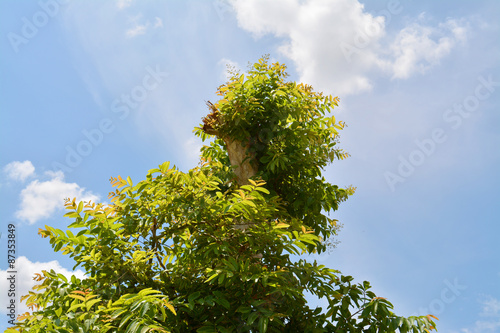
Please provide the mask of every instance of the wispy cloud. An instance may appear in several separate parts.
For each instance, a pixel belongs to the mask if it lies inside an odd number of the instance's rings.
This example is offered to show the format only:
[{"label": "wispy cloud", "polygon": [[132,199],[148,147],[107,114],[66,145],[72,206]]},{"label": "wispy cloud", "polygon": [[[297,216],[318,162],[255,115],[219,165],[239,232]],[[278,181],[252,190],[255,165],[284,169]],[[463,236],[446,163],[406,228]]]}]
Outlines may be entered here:
[{"label": "wispy cloud", "polygon": [[155,17],[155,22],[153,27],[155,28],[159,28],[163,27],[163,22],[161,18],[157,17]]},{"label": "wispy cloud", "polygon": [[99,197],[81,187],[75,183],[68,183],[64,181],[64,175],[62,171],[55,172],[49,171],[45,173],[50,179],[46,181],[34,180],[23,189],[20,195],[21,201],[19,210],[16,213],[16,217],[31,224],[33,224],[42,219],[49,217],[57,211],[63,211],[64,198],[76,198],[82,201],[97,201]]},{"label": "wispy cloud", "polygon": [[[132,38],[140,35],[144,35],[150,28],[151,27],[154,29],[162,28],[163,26],[163,22],[161,18],[155,16],[154,23],[153,25],[148,19],[144,24],[140,24],[136,23],[134,27],[127,30],[126,31],[125,33],[127,37]],[[133,21],[137,21],[141,16],[136,17]]]},{"label": "wispy cloud", "polygon": [[133,0],[117,0],[116,3],[117,8],[121,10],[122,9],[126,8],[130,6]]},{"label": "wispy cloud", "polygon": [[23,162],[15,161],[8,164],[3,169],[9,179],[20,181],[25,181],[29,177],[34,175],[35,169],[31,161],[27,160]]},{"label": "wispy cloud", "polygon": [[460,331],[466,333],[494,333],[500,331],[500,300],[495,298],[491,296],[485,296],[480,302],[482,307],[479,315],[482,319],[476,321],[474,327],[470,328],[465,328]]},{"label": "wispy cloud", "polygon": [[137,24],[136,26],[132,28],[127,30],[125,34],[126,34],[126,36],[130,38],[145,34],[148,28],[148,25],[143,25]]}]

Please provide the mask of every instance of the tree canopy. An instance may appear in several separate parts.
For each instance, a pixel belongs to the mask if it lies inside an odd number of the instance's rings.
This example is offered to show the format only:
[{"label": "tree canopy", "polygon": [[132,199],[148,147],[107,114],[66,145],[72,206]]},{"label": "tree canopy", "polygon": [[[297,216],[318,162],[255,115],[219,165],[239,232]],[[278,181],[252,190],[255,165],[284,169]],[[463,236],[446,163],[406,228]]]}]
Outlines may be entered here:
[{"label": "tree canopy", "polygon": [[[434,330],[433,315],[403,318],[394,314],[390,301],[373,294],[369,282],[355,283],[353,277],[342,275],[339,271],[302,259],[300,255],[325,252],[328,248],[328,241],[338,233],[338,221],[328,216],[355,191],[352,187],[343,188],[328,183],[321,173],[323,168],[335,160],[348,157],[338,146],[339,132],[345,125],[330,114],[340,99],[314,91],[311,86],[288,81],[284,64],[270,64],[265,56],[243,74],[233,70],[230,79],[216,90],[220,99],[215,103],[207,102],[209,113],[194,133],[204,140],[211,139],[210,143],[202,148],[200,164],[187,172],[182,172],[167,162],[147,172],[146,179],[134,184],[131,178],[113,177],[110,182],[116,189],[108,195],[112,204],[99,204],[68,199],[65,204],[68,218],[73,220],[66,231],[47,226],[39,230],[40,236],[49,238],[54,249],[70,256],[86,273],[85,278],[68,277],[53,271],[43,271],[34,277],[40,283],[23,299],[32,311],[20,316],[16,325],[7,332],[299,332],[422,332]],[[305,296],[306,292],[326,300],[327,308],[311,308]]]}]

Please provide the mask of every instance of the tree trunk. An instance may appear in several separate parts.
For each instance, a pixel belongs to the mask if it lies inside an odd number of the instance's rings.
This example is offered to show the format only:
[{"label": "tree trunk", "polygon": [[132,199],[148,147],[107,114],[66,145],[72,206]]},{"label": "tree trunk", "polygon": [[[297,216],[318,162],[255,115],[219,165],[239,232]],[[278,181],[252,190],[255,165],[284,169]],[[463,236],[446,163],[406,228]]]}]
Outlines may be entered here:
[{"label": "tree trunk", "polygon": [[244,145],[242,142],[228,138],[224,138],[227,148],[228,154],[230,161],[231,165],[236,167],[234,171],[236,175],[237,179],[237,183],[240,185],[245,185],[249,184],[248,179],[254,176],[258,172],[257,164],[255,160],[255,154],[248,153],[249,144]]}]

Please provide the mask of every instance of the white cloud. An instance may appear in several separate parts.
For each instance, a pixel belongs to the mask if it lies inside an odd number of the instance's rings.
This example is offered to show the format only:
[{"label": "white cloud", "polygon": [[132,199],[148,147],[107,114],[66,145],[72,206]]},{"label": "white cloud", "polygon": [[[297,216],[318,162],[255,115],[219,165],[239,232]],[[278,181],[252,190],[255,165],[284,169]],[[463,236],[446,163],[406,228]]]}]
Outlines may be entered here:
[{"label": "white cloud", "polygon": [[64,182],[64,175],[62,171],[54,172],[50,171],[46,173],[51,179],[47,181],[34,180],[24,189],[20,193],[21,201],[20,208],[16,213],[16,217],[33,224],[39,220],[48,217],[58,210],[63,210],[64,198],[76,198],[82,201],[96,201],[100,198],[81,187],[75,183],[68,183]]},{"label": "white cloud", "polygon": [[452,48],[459,42],[465,41],[466,35],[466,29],[460,25],[456,20],[449,19],[445,22],[436,27],[425,26],[418,23],[414,23],[400,31],[395,40],[391,46],[392,55],[395,59],[388,64],[393,74],[393,78],[407,78],[416,72],[424,73],[434,65],[438,64],[440,60],[450,53]]},{"label": "white cloud", "polygon": [[29,177],[34,175],[35,168],[31,162],[27,160],[23,162],[15,161],[8,164],[4,167],[4,171],[10,179],[20,181],[24,181]]},{"label": "white cloud", "polygon": [[484,300],[482,302],[483,306],[482,310],[481,315],[487,317],[496,317],[500,319],[500,300],[496,299],[493,297],[489,296]]},{"label": "white cloud", "polygon": [[143,25],[137,24],[134,28],[128,29],[126,32],[126,36],[130,38],[140,35],[141,35],[145,34],[148,27],[147,25]]},{"label": "white cloud", "polygon": [[474,327],[470,328],[465,328],[460,331],[466,333],[494,333],[500,331],[500,300],[495,298],[491,296],[487,296],[482,300],[480,302],[482,306],[481,313],[480,311],[479,316],[484,318],[476,321]]},{"label": "white cloud", "polygon": [[[127,37],[131,38],[135,37],[139,35],[143,35],[148,31],[151,26],[151,24],[149,20],[144,23],[145,24],[140,24],[136,23],[134,27],[125,31],[125,33]],[[155,17],[153,28],[154,29],[162,28],[163,26],[163,22],[161,18],[157,17]],[[137,21],[141,16],[140,14],[139,16],[133,19],[133,21]]]},{"label": "white cloud", "polygon": [[163,22],[161,18],[157,17],[155,17],[155,21],[154,28],[159,28],[163,27]]},{"label": "white cloud", "polygon": [[118,0],[116,3],[117,6],[119,10],[126,8],[130,6],[132,2],[132,0]]},{"label": "white cloud", "polygon": [[407,78],[418,72],[424,72],[449,53],[456,44],[465,40],[467,29],[460,21],[450,19],[436,27],[421,25],[422,18],[401,30],[392,42],[387,35],[387,24],[385,16],[375,16],[366,12],[363,5],[356,0],[326,0],[318,1],[280,0],[271,2],[263,0],[232,0],[239,26],[252,33],[257,38],[267,34],[273,34],[278,37],[284,37],[285,41],[280,47],[280,51],[295,62],[296,68],[301,76],[300,80],[311,84],[318,90],[341,95],[352,94],[370,90],[373,84],[370,78],[374,71],[382,71],[396,78]]},{"label": "white cloud", "polygon": [[[16,268],[17,272],[16,279],[17,286],[16,287],[16,298],[19,303],[19,297],[27,294],[31,290],[33,286],[41,282],[33,281],[34,273],[41,273],[42,270],[50,271],[52,269],[56,272],[64,275],[69,278],[73,275],[80,279],[84,278],[84,272],[80,270],[71,271],[62,267],[57,260],[46,262],[32,262],[24,256],[19,256],[16,261]],[[8,279],[9,275],[6,270],[0,270],[0,290],[5,291],[9,290],[10,287]],[[7,297],[0,297],[0,313],[5,314],[7,313],[7,303],[11,300]],[[16,309],[18,313],[22,313],[29,311],[24,302],[17,305]]]},{"label": "white cloud", "polygon": [[183,151],[185,152],[186,160],[192,165],[198,163],[200,160],[200,149],[201,149],[203,145],[200,139],[195,137],[192,137],[185,141],[183,145],[184,147]]}]

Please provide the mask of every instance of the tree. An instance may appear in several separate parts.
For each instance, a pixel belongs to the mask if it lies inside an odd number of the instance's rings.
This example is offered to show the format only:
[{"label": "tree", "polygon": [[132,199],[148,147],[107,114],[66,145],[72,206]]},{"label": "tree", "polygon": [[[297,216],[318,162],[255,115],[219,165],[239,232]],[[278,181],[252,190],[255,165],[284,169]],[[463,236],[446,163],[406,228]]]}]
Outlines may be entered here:
[{"label": "tree", "polygon": [[[299,257],[304,254],[319,253],[328,250],[328,240],[337,235],[338,221],[327,216],[355,190],[329,184],[321,175],[322,168],[336,159],[343,159],[348,155],[337,146],[339,132],[345,125],[329,115],[340,100],[314,91],[311,86],[286,81],[285,65],[269,64],[265,57],[251,67],[246,76],[233,70],[230,80],[218,88],[219,102],[207,102],[210,112],[194,132],[204,140],[213,138],[210,144],[202,148],[200,165],[186,172],[181,172],[167,162],[148,172],[145,180],[134,185],[130,178],[112,177],[111,182],[117,189],[109,195],[111,205],[66,200],[65,206],[70,211],[65,215],[74,221],[66,232],[47,226],[39,231],[42,237],[48,237],[54,249],[70,255],[87,274],[84,279],[66,277],[53,271],[43,271],[35,277],[40,283],[24,299],[33,312],[20,316],[16,326],[8,332],[420,332],[434,330],[433,315],[405,318],[394,315],[391,302],[374,294],[368,282],[354,283],[353,278],[314,262],[310,263]],[[327,309],[309,307],[305,297],[305,291],[327,300]]]}]

